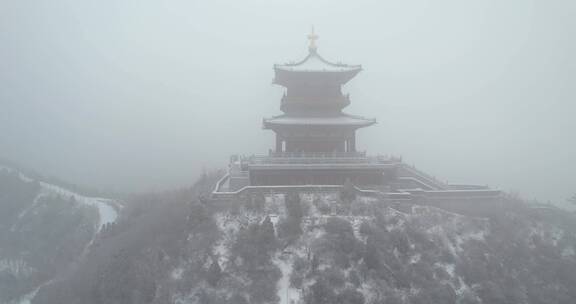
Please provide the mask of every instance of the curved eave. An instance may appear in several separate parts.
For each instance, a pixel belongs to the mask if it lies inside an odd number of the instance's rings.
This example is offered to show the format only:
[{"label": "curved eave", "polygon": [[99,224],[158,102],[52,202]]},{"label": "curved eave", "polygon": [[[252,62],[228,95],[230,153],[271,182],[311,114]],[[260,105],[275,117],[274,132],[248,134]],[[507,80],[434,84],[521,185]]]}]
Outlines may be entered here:
[{"label": "curved eave", "polygon": [[283,85],[300,82],[337,82],[335,83],[343,84],[347,82],[362,70],[362,65],[356,65],[336,64],[328,61],[323,58],[315,51],[311,51],[305,59],[297,63],[280,65],[278,64],[274,65],[275,75],[275,83]]},{"label": "curved eave", "polygon": [[362,70],[362,65],[349,66],[351,65],[344,65],[340,66],[338,65],[330,66],[328,65],[324,67],[311,67],[291,65],[279,65],[274,65],[274,69],[288,72],[301,73],[308,73],[312,72],[323,73],[342,73],[355,72],[357,73]]},{"label": "curved eave", "polygon": [[327,60],[320,56],[316,50],[310,50],[310,53],[302,60],[300,62],[280,65],[276,64],[275,67],[283,69],[295,70],[308,71],[327,71],[338,72],[350,70],[356,70],[361,69],[361,65],[351,65],[339,63],[333,63]]},{"label": "curved eave", "polygon": [[345,84],[357,75],[361,70],[361,69],[338,72],[314,71],[291,71],[275,68],[275,74],[274,83],[284,86],[287,86],[295,84],[332,84],[341,85]]},{"label": "curved eave", "polygon": [[281,115],[275,117],[263,119],[263,127],[266,129],[273,129],[285,127],[335,127],[355,129],[370,126],[376,123],[376,119],[367,118],[356,116],[346,115],[331,117],[293,117],[286,115]]}]

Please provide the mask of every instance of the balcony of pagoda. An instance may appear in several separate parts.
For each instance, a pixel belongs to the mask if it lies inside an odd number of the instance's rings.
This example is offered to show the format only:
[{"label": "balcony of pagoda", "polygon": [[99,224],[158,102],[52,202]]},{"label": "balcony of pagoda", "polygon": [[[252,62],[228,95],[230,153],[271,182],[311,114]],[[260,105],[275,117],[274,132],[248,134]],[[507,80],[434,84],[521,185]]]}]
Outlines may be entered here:
[{"label": "balcony of pagoda", "polygon": [[293,96],[284,94],[281,100],[281,110],[284,112],[288,112],[292,110],[299,109],[331,109],[340,110],[350,105],[350,98],[349,94],[344,95],[330,96]]},{"label": "balcony of pagoda", "polygon": [[367,156],[366,151],[348,152],[289,152],[276,152],[272,151],[268,153],[268,157],[277,158],[366,158]]},{"label": "balcony of pagoda", "polygon": [[270,152],[269,155],[254,155],[245,159],[246,164],[249,168],[272,169],[299,169],[303,168],[314,169],[312,168],[325,169],[354,168],[362,169],[375,168],[385,169],[386,168],[394,168],[402,162],[400,158],[382,155],[373,156],[369,156],[364,152],[344,152],[322,153],[312,153],[300,152],[296,153],[284,152]]}]

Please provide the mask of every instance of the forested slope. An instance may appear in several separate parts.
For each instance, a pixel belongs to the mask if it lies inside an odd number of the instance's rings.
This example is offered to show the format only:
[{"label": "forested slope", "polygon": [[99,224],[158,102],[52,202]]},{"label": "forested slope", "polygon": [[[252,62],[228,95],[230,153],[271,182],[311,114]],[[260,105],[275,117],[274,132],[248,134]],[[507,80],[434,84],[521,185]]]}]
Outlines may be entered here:
[{"label": "forested slope", "polygon": [[512,198],[506,198],[502,208],[483,218],[462,215],[423,205],[398,204],[346,193],[294,193],[287,195],[258,195],[226,203],[209,201],[203,197],[210,191],[217,176],[205,176],[191,188],[166,193],[135,196],[127,202],[120,219],[98,241],[83,264],[65,280],[60,280],[41,290],[32,303],[309,303],[314,304],[359,303],[572,303],[576,295],[576,219],[573,214],[554,208],[532,206]]},{"label": "forested slope", "polygon": [[24,303],[33,298],[37,291],[64,277],[75,268],[76,264],[82,261],[92,244],[98,237],[98,233],[106,229],[116,218],[118,205],[114,201],[100,198],[86,197],[57,186],[30,178],[17,170],[6,167],[0,167],[0,303]]}]

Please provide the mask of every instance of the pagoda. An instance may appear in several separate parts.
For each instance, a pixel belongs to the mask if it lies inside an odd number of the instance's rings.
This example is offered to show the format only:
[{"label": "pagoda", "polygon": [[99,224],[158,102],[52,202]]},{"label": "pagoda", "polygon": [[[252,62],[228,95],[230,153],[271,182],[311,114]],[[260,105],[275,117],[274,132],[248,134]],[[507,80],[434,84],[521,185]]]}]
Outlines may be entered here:
[{"label": "pagoda", "polygon": [[356,130],[375,124],[377,120],[344,113],[343,109],[350,104],[350,96],[342,93],[342,87],[362,70],[361,65],[350,65],[339,63],[333,63],[323,58],[318,52],[316,42],[318,37],[313,31],[308,37],[310,41],[307,56],[300,62],[274,65],[275,78],[274,83],[286,88],[281,100],[280,107],[283,115],[263,119],[263,127],[275,132],[275,149],[265,158],[261,158],[248,165],[251,185],[341,185],[349,180],[353,183],[373,186],[382,184],[385,168],[391,168],[391,164],[379,163],[370,161],[363,152],[358,152],[356,146]]},{"label": "pagoda", "polygon": [[349,94],[342,94],[341,87],[353,78],[362,70],[362,66],[330,63],[319,55],[315,41],[319,37],[312,32],[309,36],[310,42],[308,55],[298,63],[274,65],[275,76],[274,83],[287,88],[281,100],[281,109],[285,114],[264,120],[264,128],[273,130],[276,134],[276,145],[275,150],[277,154],[342,153],[356,153],[356,146],[355,133],[357,129],[375,124],[375,120],[343,113],[342,110],[350,104]]},{"label": "pagoda", "polygon": [[359,192],[384,194],[388,197],[408,199],[425,196],[431,197],[492,196],[500,194],[483,186],[469,185],[450,185],[402,162],[401,158],[380,155],[370,156],[357,148],[356,130],[376,124],[376,119],[347,114],[343,111],[350,103],[350,95],[342,93],[342,87],[356,76],[362,70],[362,66],[330,62],[319,55],[316,43],[318,37],[313,31],[308,36],[309,41],[308,54],[303,60],[293,63],[274,65],[274,83],[285,88],[280,104],[281,115],[263,119],[263,128],[275,132],[275,145],[267,155],[232,156],[227,174],[219,181],[212,195],[220,199],[237,195],[246,191],[282,191],[296,188],[306,190],[340,188],[347,183],[353,184]]}]

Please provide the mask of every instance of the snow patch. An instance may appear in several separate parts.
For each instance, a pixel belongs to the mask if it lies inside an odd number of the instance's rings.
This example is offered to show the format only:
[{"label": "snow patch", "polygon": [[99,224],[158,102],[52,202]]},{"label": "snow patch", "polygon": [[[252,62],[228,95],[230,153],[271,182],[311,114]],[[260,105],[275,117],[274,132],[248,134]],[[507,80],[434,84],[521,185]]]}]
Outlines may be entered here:
[{"label": "snow patch", "polygon": [[278,254],[273,258],[272,262],[280,268],[282,275],[278,283],[278,289],[277,294],[280,300],[279,304],[292,304],[299,303],[301,296],[299,290],[294,288],[290,287],[290,278],[292,271],[292,264],[293,264],[291,256],[287,254]]},{"label": "snow patch", "polygon": [[409,263],[411,264],[415,264],[419,262],[421,259],[421,254],[419,253],[414,255],[410,258],[410,259]]},{"label": "snow patch", "polygon": [[183,274],[185,270],[184,268],[180,267],[178,267],[172,271],[170,275],[173,280],[178,280],[182,279]]},{"label": "snow patch", "polygon": [[[21,212],[19,213],[17,218],[19,220],[26,216],[30,211],[35,209],[38,205],[41,200],[47,196],[46,192],[41,189],[37,196],[34,199],[31,205],[26,208]],[[17,221],[11,226],[10,230],[11,232],[15,232],[17,230],[18,224],[21,222]]]},{"label": "snow patch", "polygon": [[[119,204],[114,200],[96,197],[89,197],[78,194],[65,188],[44,182],[39,182],[41,187],[40,194],[34,199],[34,204],[19,214],[19,218],[23,217],[28,212],[34,208],[34,207],[43,196],[51,194],[56,194],[64,197],[73,198],[78,202],[89,206],[93,206],[97,208],[99,216],[99,221],[97,227],[97,231],[99,231],[107,224],[114,223],[119,215],[115,208],[119,208]],[[34,182],[35,180],[16,170],[5,166],[0,165],[0,170],[5,170],[11,172],[17,172],[20,179],[26,182]]]},{"label": "snow patch", "polygon": [[97,208],[99,216],[99,220],[97,226],[98,233],[105,225],[110,224],[115,222],[118,216],[116,209],[112,206],[118,206],[117,202],[113,200],[109,199],[94,197],[90,197],[84,196],[58,186],[46,183],[47,182],[40,182],[41,188],[48,193],[52,193],[60,195],[64,197],[70,197],[80,203],[88,206],[92,206]]},{"label": "snow patch", "polygon": [[2,259],[0,262],[0,272],[6,272],[16,277],[27,277],[34,273],[35,269],[29,266],[28,265],[25,260],[21,259]]},{"label": "snow patch", "polygon": [[54,280],[50,280],[45,282],[31,292],[21,297],[17,301],[13,301],[7,304],[31,304],[37,293],[44,287],[52,283],[53,281]]},{"label": "snow patch", "polygon": [[450,277],[454,278],[455,276],[455,266],[454,264],[442,263],[436,263],[436,266],[443,269],[444,270],[450,275]]},{"label": "snow patch", "polygon": [[[232,214],[228,212],[223,212],[215,214],[215,220],[218,227],[222,233],[222,237],[216,243],[212,249],[212,252],[217,259],[219,264],[225,268],[230,257],[229,247],[231,248],[235,240],[237,234],[241,228],[245,228],[252,224],[259,224],[264,220],[265,216],[263,215],[250,212],[244,212],[237,214]],[[271,221],[277,221],[277,217],[273,218],[271,215]]]},{"label": "snow patch", "polygon": [[561,253],[562,257],[566,258],[569,257],[574,257],[576,254],[574,247],[566,247],[568,248],[564,248]]}]

